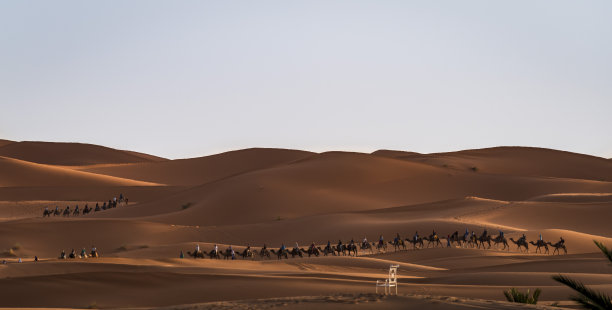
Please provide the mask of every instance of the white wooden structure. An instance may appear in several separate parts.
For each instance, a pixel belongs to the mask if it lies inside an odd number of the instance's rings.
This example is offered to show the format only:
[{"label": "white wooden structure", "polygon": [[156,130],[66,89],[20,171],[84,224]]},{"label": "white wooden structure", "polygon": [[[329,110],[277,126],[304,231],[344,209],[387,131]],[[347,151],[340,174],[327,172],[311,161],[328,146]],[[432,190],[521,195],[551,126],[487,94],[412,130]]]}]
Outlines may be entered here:
[{"label": "white wooden structure", "polygon": [[397,296],[397,288],[398,284],[397,279],[397,270],[399,267],[399,265],[390,265],[389,271],[389,275],[388,279],[382,280],[377,280],[376,285],[376,293],[378,293],[378,287],[384,287],[385,291],[385,295],[387,294],[391,294],[391,288],[395,286],[395,293]]}]

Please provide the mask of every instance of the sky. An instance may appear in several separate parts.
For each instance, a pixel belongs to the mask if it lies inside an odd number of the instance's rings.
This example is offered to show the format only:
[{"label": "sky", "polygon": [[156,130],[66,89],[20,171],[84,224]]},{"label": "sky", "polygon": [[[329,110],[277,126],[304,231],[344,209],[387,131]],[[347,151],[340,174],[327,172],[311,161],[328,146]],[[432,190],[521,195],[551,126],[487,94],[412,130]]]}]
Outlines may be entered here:
[{"label": "sky", "polygon": [[177,158],[197,157],[247,147],[274,147],[322,151],[337,150],[371,152],[380,148],[428,153],[505,145],[546,147],[612,158],[612,1],[356,1],[151,1],[0,1],[0,140],[83,142]]}]

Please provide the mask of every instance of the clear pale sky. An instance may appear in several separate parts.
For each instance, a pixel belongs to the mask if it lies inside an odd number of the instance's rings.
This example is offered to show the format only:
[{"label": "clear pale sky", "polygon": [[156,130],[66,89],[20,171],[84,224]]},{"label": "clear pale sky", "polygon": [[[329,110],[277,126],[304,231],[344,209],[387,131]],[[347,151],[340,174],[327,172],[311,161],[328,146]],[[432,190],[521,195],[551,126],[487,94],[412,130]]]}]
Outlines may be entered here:
[{"label": "clear pale sky", "polygon": [[316,151],[339,150],[370,152],[381,148],[428,152],[506,145],[540,146],[612,158],[612,1],[283,1],[0,1],[0,139],[83,142],[150,153],[171,158],[193,157],[246,147],[282,147]]}]

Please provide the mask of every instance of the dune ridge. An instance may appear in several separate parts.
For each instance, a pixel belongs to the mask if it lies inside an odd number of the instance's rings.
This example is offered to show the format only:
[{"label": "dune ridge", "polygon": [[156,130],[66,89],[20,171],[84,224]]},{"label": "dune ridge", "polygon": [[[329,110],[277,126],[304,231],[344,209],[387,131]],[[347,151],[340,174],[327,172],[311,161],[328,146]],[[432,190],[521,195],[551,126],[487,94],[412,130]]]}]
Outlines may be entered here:
[{"label": "dune ridge", "polygon": [[151,155],[135,152],[123,151],[101,146],[91,144],[75,143],[53,142],[24,141],[22,142],[16,142],[0,144],[0,156],[9,157],[31,162],[44,164],[74,166],[98,164],[121,163],[149,162],[154,161],[163,161],[167,159]]}]

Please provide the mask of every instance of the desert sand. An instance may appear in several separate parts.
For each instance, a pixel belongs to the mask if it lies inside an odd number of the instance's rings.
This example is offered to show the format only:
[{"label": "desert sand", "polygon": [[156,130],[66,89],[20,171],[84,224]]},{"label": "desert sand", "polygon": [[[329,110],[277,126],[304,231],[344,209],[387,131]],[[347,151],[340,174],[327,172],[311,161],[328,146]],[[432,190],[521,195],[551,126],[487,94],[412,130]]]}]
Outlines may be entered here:
[{"label": "desert sand", "polygon": [[[550,278],[558,273],[569,275],[601,291],[612,293],[612,269],[591,240],[599,240],[612,247],[612,160],[551,149],[504,147],[431,154],[382,150],[370,154],[345,152],[316,153],[299,150],[253,148],[197,158],[170,160],[147,154],[76,143],[16,142],[0,139],[0,259],[8,261],[0,266],[0,307],[45,308],[272,309],[533,309],[576,308],[569,296],[574,293]],[[311,242],[322,248],[329,242],[376,241],[381,234],[389,242],[398,232],[403,239],[431,234],[434,229],[441,238],[442,246],[414,249],[410,243],[406,249],[360,250],[357,256],[337,255],[278,258],[195,259],[186,255],[197,246],[208,253],[217,244],[222,251],[231,245],[239,253],[248,245],[258,251],[264,245],[277,250],[282,243],[292,249],[296,242],[305,249]],[[508,249],[493,245],[488,249],[454,244],[447,248],[446,237],[457,231],[461,237],[466,229],[480,235],[484,229],[496,237],[501,229],[507,238],[517,239],[524,234],[530,242],[540,237],[553,243],[564,237],[568,254],[536,253],[532,244],[526,253],[510,242]],[[123,193],[130,203],[84,215],[42,217],[44,209],[101,205]],[[537,306],[507,303],[502,292],[512,286],[522,290],[539,288],[543,291]],[[390,264],[399,264],[399,296],[374,295],[376,279],[385,279]],[[61,251],[89,249],[97,247],[100,258],[57,259]]]}]

